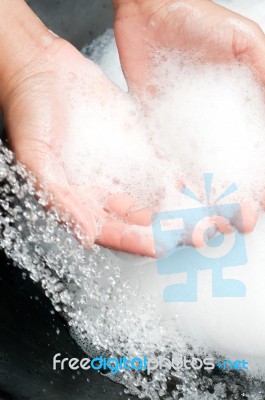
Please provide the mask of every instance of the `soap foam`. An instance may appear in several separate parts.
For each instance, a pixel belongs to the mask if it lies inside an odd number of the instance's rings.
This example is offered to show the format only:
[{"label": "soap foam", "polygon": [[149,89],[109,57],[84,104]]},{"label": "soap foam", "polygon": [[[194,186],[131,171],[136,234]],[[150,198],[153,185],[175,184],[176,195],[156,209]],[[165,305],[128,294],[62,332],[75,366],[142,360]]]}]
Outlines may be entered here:
[{"label": "soap foam", "polygon": [[[83,118],[77,117],[83,122],[86,117],[97,129],[97,138],[87,135],[86,125],[80,126],[79,138],[70,138],[68,147],[70,152],[77,148],[76,156],[71,158],[76,161],[69,163],[70,155],[66,157],[69,170],[79,164],[86,167],[79,169],[78,179],[81,183],[95,178],[93,165],[100,169],[100,175],[96,175],[97,184],[109,192],[115,189],[110,177],[114,177],[120,184],[117,191],[133,194],[144,204],[148,198],[151,206],[159,201],[160,205],[157,211],[175,208],[179,199],[179,183],[186,184],[202,198],[202,177],[204,173],[213,173],[215,178],[213,189],[216,198],[234,182],[239,188],[232,200],[254,203],[258,210],[264,194],[265,158],[264,160],[265,138],[264,91],[255,80],[252,73],[247,66],[238,64],[222,65],[201,64],[196,58],[175,52],[156,52],[156,64],[153,69],[151,78],[147,85],[155,87],[156,95],[151,99],[147,96],[139,98],[122,94],[120,103],[115,104],[115,113],[108,117],[108,110],[84,110]],[[117,64],[117,50],[113,51],[113,38],[103,55],[98,61],[107,59],[111,68],[106,72],[106,65],[103,61],[105,71],[114,81],[119,82]],[[130,110],[126,111],[122,102],[125,98],[130,104]],[[76,170],[70,171],[71,177],[77,177]],[[109,158],[108,153],[112,142],[112,154]],[[103,166],[108,157],[108,166],[105,170]],[[104,182],[107,170],[109,183]],[[159,199],[155,198],[154,193],[159,193]],[[80,152],[78,143],[83,147]],[[114,59],[110,63],[112,53]]]},{"label": "soap foam", "polygon": [[[125,193],[136,193],[136,197],[143,202],[147,200],[143,198],[152,192],[146,190],[147,185],[155,178],[151,169],[154,165],[152,148],[148,145],[148,140],[143,133],[143,129],[138,120],[138,110],[132,100],[119,91],[112,98],[111,109],[102,98],[97,97],[89,103],[82,101],[81,95],[77,88],[76,96],[73,96],[73,103],[78,104],[71,118],[71,123],[78,133],[75,137],[71,133],[66,139],[62,152],[66,171],[70,184],[87,186],[91,185],[102,190],[106,194]],[[69,132],[73,131],[70,125]]]},{"label": "soap foam", "polygon": [[[258,207],[263,195],[264,187],[265,165],[264,155],[265,145],[265,130],[264,93],[261,87],[255,82],[252,72],[245,66],[235,64],[214,66],[209,64],[203,65],[193,57],[193,59],[182,54],[165,52],[158,55],[157,60],[158,67],[154,68],[151,84],[156,87],[157,95],[148,104],[148,114],[146,118],[147,132],[158,154],[169,161],[164,176],[168,176],[169,170],[173,179],[181,177],[184,183],[192,187],[195,192],[201,195],[201,178],[204,173],[213,173],[215,177],[215,184],[213,188],[216,197],[222,193],[232,182],[236,183],[239,189],[235,198],[247,201],[256,201]],[[168,210],[173,201],[169,198],[170,204],[165,203],[164,207]],[[175,185],[173,181],[166,183],[166,188]]]},{"label": "soap foam", "polygon": [[[144,106],[141,118],[142,134],[148,138],[147,142],[152,148],[155,154],[153,170],[162,175],[163,196],[160,203],[160,210],[166,210],[196,207],[196,203],[179,193],[176,183],[181,180],[201,198],[202,202],[206,200],[204,195],[202,174],[206,172],[214,173],[213,193],[216,199],[234,181],[239,189],[234,195],[222,200],[222,204],[240,200],[253,201],[258,209],[263,194],[265,165],[263,156],[265,143],[264,93],[247,66],[235,64],[217,66],[209,65],[199,65],[196,58],[173,52],[156,54],[157,65],[154,69],[150,84],[156,87],[156,96],[152,99],[148,98],[140,99]],[[137,269],[138,260],[134,258],[128,265],[128,256],[123,267],[131,280],[138,279],[141,283],[141,291],[151,296],[152,301],[163,316],[165,326],[174,327],[166,332],[171,341],[179,326],[183,329],[182,333],[188,335],[194,346],[203,346],[210,351],[219,351],[227,357],[248,357],[251,365],[251,372],[259,375],[259,369],[264,359],[265,319],[263,309],[265,302],[263,286],[265,279],[265,257],[262,244],[265,238],[264,225],[264,216],[261,216],[255,231],[246,238],[248,265],[224,269],[225,276],[243,281],[247,288],[247,296],[243,298],[213,299],[211,295],[211,271],[199,272],[199,301],[193,304],[166,304],[161,301],[164,286],[176,283],[177,276],[158,276],[155,264],[142,261]],[[119,81],[118,75],[122,73],[117,57],[111,56],[115,51],[112,42],[110,47],[106,46],[103,50],[107,59],[112,61],[110,70],[104,70],[115,82]],[[164,60],[163,64],[159,63],[160,58]],[[100,65],[101,56],[97,60]]]},{"label": "soap foam", "polygon": [[[54,209],[45,214],[40,204],[47,206],[47,200],[38,191],[39,205],[33,197],[35,181],[31,178],[25,184],[26,170],[20,166],[13,164],[12,154],[2,145],[0,149],[1,209],[1,247],[21,266],[29,271],[32,279],[41,284],[57,310],[64,315],[74,337],[90,357],[99,354],[131,357],[156,354],[167,356],[171,353],[190,356],[206,354],[220,360],[227,358],[246,358],[250,364],[250,374],[190,371],[157,371],[148,378],[144,374],[125,372],[116,378],[132,393],[152,400],[165,399],[237,399],[247,394],[249,399],[262,400],[265,386],[251,377],[262,377],[265,355],[264,350],[265,256],[262,250],[265,237],[263,214],[253,234],[246,236],[248,265],[224,269],[224,277],[239,279],[247,285],[246,298],[211,298],[211,271],[199,271],[198,303],[164,303],[162,295],[166,286],[185,280],[185,276],[157,274],[156,263],[148,259],[115,253],[95,246],[91,251],[85,251],[58,223],[59,217]],[[159,209],[173,209],[195,207],[194,202],[179,193],[176,183],[182,180],[200,195],[202,191],[202,172],[215,172],[214,190],[216,197],[233,178],[239,186],[240,196],[258,198],[262,189],[262,176],[263,167],[260,149],[264,145],[261,133],[263,128],[262,93],[246,68],[238,65],[216,67],[210,66],[198,67],[195,60],[185,59],[185,65],[179,62],[181,55],[171,53],[162,69],[157,67],[152,78],[158,88],[158,96],[151,101],[124,97],[124,93],[118,93],[112,110],[98,106],[98,102],[87,104],[81,101],[76,109],[75,127],[79,120],[79,130],[74,138],[69,136],[63,150],[70,184],[102,186],[106,192],[123,191],[135,193],[139,200],[153,201],[155,191],[161,192]],[[106,70],[110,64],[109,77],[115,76],[116,82],[123,82],[115,46],[108,47],[109,36],[103,47]],[[82,97],[82,88],[77,87],[73,103]],[[210,107],[205,94],[217,108]],[[215,141],[209,142],[209,133],[215,137]],[[247,168],[252,164],[252,178]],[[230,106],[233,111],[232,128]],[[223,163],[223,152],[228,156]],[[254,146],[258,139],[260,148]],[[242,170],[235,162],[241,163]]]}]

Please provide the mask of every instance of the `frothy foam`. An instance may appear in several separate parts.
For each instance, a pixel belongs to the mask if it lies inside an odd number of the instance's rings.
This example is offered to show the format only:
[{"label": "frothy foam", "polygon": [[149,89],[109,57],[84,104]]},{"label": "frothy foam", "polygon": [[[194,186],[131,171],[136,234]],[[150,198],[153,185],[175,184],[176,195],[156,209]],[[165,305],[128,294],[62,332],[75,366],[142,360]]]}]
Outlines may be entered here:
[{"label": "frothy foam", "polygon": [[[264,186],[265,166],[264,154],[265,146],[265,136],[264,93],[255,81],[247,67],[236,65],[221,66],[203,65],[195,60],[191,60],[180,54],[168,53],[158,57],[160,67],[156,68],[152,80],[153,85],[157,86],[158,95],[150,102],[147,123],[148,133],[157,153],[169,160],[167,169],[175,179],[181,176],[185,184],[191,185],[197,193],[201,193],[201,178],[203,173],[212,172],[215,176],[215,197],[222,193],[232,182],[236,183],[239,189],[237,196],[246,196],[247,200],[262,200]],[[165,191],[171,183],[167,181]],[[163,63],[159,60],[167,58]],[[163,176],[168,176],[165,170]],[[167,202],[164,207],[169,208]]]},{"label": "frothy foam", "polygon": [[[218,66],[199,65],[196,60],[176,53],[157,54],[157,60],[162,57],[165,62],[154,70],[151,82],[156,88],[156,96],[145,100],[141,117],[142,133],[153,150],[155,156],[148,162],[154,162],[153,168],[158,178],[153,184],[160,184],[160,193],[164,194],[159,209],[171,209],[197,207],[195,203],[180,194],[176,184],[180,179],[187,183],[202,200],[203,187],[202,174],[206,172],[216,173],[213,193],[216,199],[234,180],[239,189],[234,195],[222,200],[222,204],[242,200],[254,202],[256,207],[260,208],[264,187],[264,130],[265,126],[263,90],[254,79],[250,70],[246,67],[238,64]],[[264,358],[265,323],[262,310],[265,303],[262,286],[265,280],[264,269],[265,259],[261,244],[264,238],[263,217],[261,217],[254,233],[246,237],[248,258],[248,263],[242,271],[242,266],[227,269],[224,273],[228,277],[242,280],[247,285],[247,297],[242,299],[211,299],[211,273],[207,271],[199,273],[199,300],[197,304],[161,305],[161,293],[166,285],[175,283],[176,276],[155,279],[155,267],[145,267],[145,279],[140,279],[144,293],[152,292],[158,308],[163,309],[164,318],[177,312],[181,326],[185,328],[187,333],[209,349],[218,349],[228,356],[242,356],[246,353],[251,360]],[[111,71],[106,71],[113,80],[117,82],[122,69],[114,56]],[[238,335],[238,329],[244,332],[246,324],[251,324],[251,330],[244,334]],[[109,57],[114,50],[112,41],[110,48],[104,48]],[[137,274],[135,267],[130,279]],[[239,317],[244,309],[244,318]],[[156,191],[157,187],[153,185],[152,190]]]},{"label": "frothy foam", "polygon": [[[145,97],[143,107],[139,107],[139,99],[130,98],[130,111],[124,110],[124,105],[115,104],[115,114],[108,118],[107,110],[99,110],[101,116],[95,121],[94,112],[84,111],[91,122],[96,121],[97,131],[97,139],[88,135],[84,123],[78,140],[70,136],[68,145],[71,152],[76,149],[76,156],[71,158],[76,161],[69,163],[69,154],[66,163],[71,176],[75,180],[77,175],[73,165],[84,165],[79,171],[78,182],[83,183],[88,179],[97,181],[99,186],[104,187],[110,192],[114,190],[113,181],[106,185],[104,166],[111,140],[113,150],[108,162],[107,173],[120,183],[117,191],[134,193],[142,203],[146,198],[153,198],[159,192],[159,199],[154,198],[154,204],[160,203],[160,209],[167,210],[176,208],[180,182],[190,186],[201,196],[201,179],[204,173],[210,172],[215,174],[215,185],[213,189],[217,198],[233,181],[237,184],[239,190],[233,200],[254,202],[258,209],[263,198],[265,167],[264,151],[265,147],[265,136],[264,94],[262,89],[255,81],[250,70],[244,66],[235,64],[222,66],[202,65],[197,61],[182,54],[165,52],[157,55],[157,65],[152,72],[152,77],[148,85],[155,87],[156,95],[151,100]],[[114,80],[119,80],[111,62],[112,68],[107,74],[114,74]],[[113,52],[113,42],[105,53]],[[101,172],[95,175],[95,165]],[[82,155],[78,145],[78,141],[82,147]],[[88,157],[92,160],[90,165]]]},{"label": "frothy foam", "polygon": [[[148,379],[144,374],[123,372],[117,379],[140,398],[146,396],[152,399],[239,398],[247,393],[249,399],[262,400],[265,386],[251,377],[261,375],[257,368],[264,363],[264,307],[265,257],[262,251],[265,236],[263,215],[254,233],[246,237],[249,263],[244,267],[228,268],[223,271],[226,277],[243,280],[248,290],[246,298],[230,299],[212,299],[211,294],[211,271],[199,272],[199,301],[193,304],[168,304],[163,302],[162,294],[165,287],[183,279],[177,275],[159,276],[154,261],[116,253],[96,247],[91,251],[86,251],[58,224],[59,216],[53,209],[47,215],[40,206],[48,203],[39,191],[40,205],[34,199],[34,181],[21,166],[13,164],[11,153],[2,146],[0,150],[1,246],[16,263],[29,271],[33,280],[41,283],[57,310],[64,315],[77,342],[91,355],[99,354],[135,356],[145,354],[157,354],[200,355],[206,352],[218,359],[243,357],[249,359],[250,375],[180,370],[176,372],[157,371]],[[215,172],[215,195],[232,179],[236,181],[243,197],[261,198],[263,162],[260,157],[263,140],[261,135],[263,128],[262,93],[246,68],[236,65],[228,67],[194,66],[194,60],[181,65],[179,55],[170,53],[167,63],[154,73],[153,80],[156,85],[159,74],[158,96],[144,101],[144,105],[134,98],[124,101],[124,92],[118,95],[112,113],[95,103],[89,111],[87,103],[77,111],[76,117],[80,122],[80,137],[69,137],[63,150],[68,167],[68,177],[72,184],[102,186],[107,191],[132,191],[141,200],[151,202],[159,196],[159,209],[196,207],[194,203],[181,194],[176,186],[182,179],[200,194],[202,185],[201,172]],[[103,46],[106,70],[110,64],[109,76],[124,85],[113,40],[110,48]],[[76,101],[84,88],[77,88]],[[209,142],[209,134],[216,140]],[[252,178],[248,169],[252,165]],[[228,155],[223,161],[222,153]],[[115,144],[110,136],[115,137]]]}]

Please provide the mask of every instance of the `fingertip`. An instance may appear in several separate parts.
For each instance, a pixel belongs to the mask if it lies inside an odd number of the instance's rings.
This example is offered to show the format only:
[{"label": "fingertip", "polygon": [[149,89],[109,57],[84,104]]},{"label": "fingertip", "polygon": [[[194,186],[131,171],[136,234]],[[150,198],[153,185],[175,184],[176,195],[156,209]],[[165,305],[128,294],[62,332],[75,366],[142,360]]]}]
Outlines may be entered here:
[{"label": "fingertip", "polygon": [[146,207],[140,205],[136,203],[135,199],[131,196],[127,194],[117,194],[109,196],[106,200],[104,207],[107,212],[112,213],[116,216],[120,218],[125,222],[132,225],[149,226],[152,222],[152,216],[154,213],[154,211]]},{"label": "fingertip", "polygon": [[97,242],[98,244],[111,249],[125,252],[138,255],[150,257],[155,258],[155,252],[154,241],[152,233],[151,227],[147,227],[125,224],[124,222],[108,219],[110,220],[106,220],[102,227],[100,237],[98,237]]},{"label": "fingertip", "polygon": [[231,221],[238,231],[241,233],[247,234],[252,232],[254,230],[257,223],[258,218],[259,214],[257,208],[253,203],[249,202],[245,203],[244,201],[244,203],[240,203],[240,208],[234,215]]}]

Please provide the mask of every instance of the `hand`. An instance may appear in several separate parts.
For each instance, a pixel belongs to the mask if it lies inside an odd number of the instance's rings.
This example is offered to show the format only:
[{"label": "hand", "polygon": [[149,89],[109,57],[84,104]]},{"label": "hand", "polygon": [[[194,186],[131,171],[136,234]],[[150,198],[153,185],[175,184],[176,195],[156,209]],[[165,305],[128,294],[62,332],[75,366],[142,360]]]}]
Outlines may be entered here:
[{"label": "hand", "polygon": [[[214,3],[209,0],[114,0],[115,14],[115,33],[123,70],[131,90],[141,91],[146,86],[152,65],[152,52],[150,44],[160,48],[174,49],[184,51],[199,52],[202,61],[214,63],[224,63],[237,60],[247,63],[253,70],[257,77],[265,85],[265,35],[256,23]],[[241,231],[247,233],[254,229],[258,216],[257,208],[249,204],[242,204],[242,221],[233,220],[233,224]]]},{"label": "hand", "polygon": [[230,62],[235,59],[247,62],[265,84],[265,35],[259,26],[254,22],[225,8],[220,6],[209,0],[114,0],[115,14],[115,33],[123,69],[131,86],[140,86],[145,83],[150,71],[150,61],[152,61],[152,53],[149,44],[164,48],[199,52],[203,60],[218,63]]},{"label": "hand", "polygon": [[[89,246],[95,242],[114,249],[150,256],[154,256],[152,236],[147,234],[148,228],[142,227],[151,223],[151,211],[143,210],[132,214],[123,222],[130,208],[134,206],[134,202],[131,197],[124,195],[113,196],[107,199],[107,205],[101,206],[97,200],[98,193],[87,188],[70,185],[59,150],[64,143],[66,134],[78,136],[78,128],[75,124],[75,110],[87,104],[100,93],[104,93],[105,107],[111,107],[118,90],[103,74],[98,67],[83,57],[71,44],[50,34],[50,43],[45,51],[37,53],[26,66],[16,72],[4,87],[1,98],[3,112],[10,142],[16,157],[20,161],[34,173],[40,182],[45,182],[48,191],[53,194],[53,202],[60,207],[61,211],[69,213],[81,230],[89,239]],[[83,103],[73,104],[75,86],[81,83],[86,89],[83,98]],[[99,224],[101,227],[99,237]]]}]

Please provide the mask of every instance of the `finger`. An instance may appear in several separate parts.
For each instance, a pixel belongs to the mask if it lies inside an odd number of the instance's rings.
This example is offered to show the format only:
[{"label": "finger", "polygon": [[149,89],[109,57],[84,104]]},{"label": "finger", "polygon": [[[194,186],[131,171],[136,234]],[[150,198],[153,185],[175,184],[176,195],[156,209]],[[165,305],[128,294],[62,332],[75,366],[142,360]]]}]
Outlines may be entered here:
[{"label": "finger", "polygon": [[130,209],[127,214],[126,221],[130,224],[132,224],[142,226],[147,226],[151,225],[152,221],[152,217],[154,213],[154,211],[148,208],[140,208],[136,206],[136,207]]},{"label": "finger", "polygon": [[128,211],[131,207],[135,206],[135,201],[130,195],[126,194],[115,194],[113,195],[112,195],[107,198],[104,206],[105,210],[109,212],[109,213],[113,213],[118,216],[122,218],[125,217]]},{"label": "finger", "polygon": [[148,208],[138,205],[135,200],[130,195],[126,194],[115,194],[117,195],[112,195],[108,197],[105,203],[104,209],[110,213],[114,214],[118,217],[122,219],[129,224],[145,226],[151,225],[152,221],[152,216],[154,211]]},{"label": "finger", "polygon": [[255,33],[256,39],[252,46],[251,45],[247,52],[244,56],[247,63],[249,64],[253,71],[256,77],[262,84],[264,87],[265,81],[265,37],[264,33],[260,27],[254,22],[252,21],[253,26],[253,30]]},{"label": "finger", "polygon": [[149,227],[144,227],[125,224],[125,223],[108,219],[102,225],[99,240],[98,238],[97,243],[105,247],[111,248],[114,250],[122,251],[134,254],[151,257],[155,257],[154,241],[151,228]]},{"label": "finger", "polygon": [[240,204],[240,208],[233,216],[231,220],[231,222],[236,228],[239,232],[247,234],[252,232],[254,229],[256,225],[258,218],[259,213],[258,212],[257,208],[253,203],[249,202],[241,202]]}]

